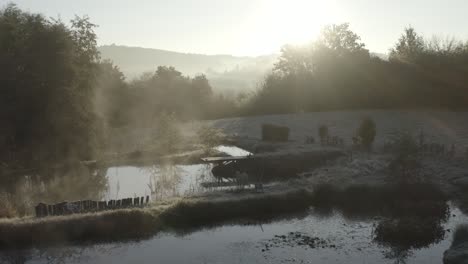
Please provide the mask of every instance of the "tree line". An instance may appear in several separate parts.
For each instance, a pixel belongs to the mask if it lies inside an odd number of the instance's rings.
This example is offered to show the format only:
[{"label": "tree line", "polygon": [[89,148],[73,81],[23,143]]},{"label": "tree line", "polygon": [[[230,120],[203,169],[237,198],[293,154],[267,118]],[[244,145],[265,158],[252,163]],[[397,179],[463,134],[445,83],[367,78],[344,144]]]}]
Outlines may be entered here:
[{"label": "tree line", "polygon": [[86,17],[75,17],[68,25],[60,20],[49,19],[40,14],[26,12],[11,4],[0,10],[0,70],[3,76],[0,80],[0,115],[2,123],[0,127],[0,168],[33,167],[43,164],[58,163],[69,160],[94,160],[105,146],[108,129],[127,127],[136,128],[152,125],[164,114],[179,120],[212,119],[233,116],[365,108],[435,107],[452,109],[465,108],[468,104],[468,43],[452,39],[425,39],[409,26],[391,51],[388,60],[379,58],[369,53],[357,34],[351,31],[349,24],[331,25],[324,28],[319,38],[311,44],[297,46],[289,45],[284,46],[272,72],[267,75],[258,90],[253,95],[228,98],[216,94],[205,75],[187,76],[170,66],[159,66],[155,72],[147,73],[131,81],[126,80],[120,69],[110,61],[101,59],[97,47],[96,26]]},{"label": "tree line", "polygon": [[400,38],[390,51],[388,60],[370,54],[358,35],[351,30],[348,23],[326,26],[317,40],[309,44],[297,46],[287,45],[282,48],[280,57],[273,70],[266,78],[259,90],[253,97],[248,108],[248,113],[253,114],[284,113],[302,111],[318,111],[365,108],[428,108],[465,109],[468,105],[468,42],[459,41],[454,38],[448,39],[435,38],[425,39],[411,27],[406,28]]}]

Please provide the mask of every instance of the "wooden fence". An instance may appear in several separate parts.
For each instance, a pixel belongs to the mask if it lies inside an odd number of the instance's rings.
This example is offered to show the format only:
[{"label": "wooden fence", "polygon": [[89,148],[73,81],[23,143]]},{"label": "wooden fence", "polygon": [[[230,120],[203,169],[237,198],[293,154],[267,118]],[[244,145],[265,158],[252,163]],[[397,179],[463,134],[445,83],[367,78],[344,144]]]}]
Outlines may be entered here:
[{"label": "wooden fence", "polygon": [[44,203],[40,203],[35,207],[35,211],[36,217],[41,217],[63,215],[75,214],[92,212],[96,212],[108,210],[137,207],[141,207],[149,203],[149,196],[144,197],[126,198],[120,200],[98,201],[86,200],[71,202],[65,202],[49,205]]}]

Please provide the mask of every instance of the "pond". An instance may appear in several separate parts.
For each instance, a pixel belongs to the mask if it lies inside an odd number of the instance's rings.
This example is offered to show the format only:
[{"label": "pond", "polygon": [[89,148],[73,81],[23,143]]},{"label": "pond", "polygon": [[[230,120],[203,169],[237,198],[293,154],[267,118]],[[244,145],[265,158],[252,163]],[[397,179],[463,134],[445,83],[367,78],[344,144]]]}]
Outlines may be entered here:
[{"label": "pond", "polygon": [[[304,216],[277,220],[270,223],[243,225],[228,225],[196,231],[188,234],[160,233],[148,240],[128,243],[119,243],[83,246],[66,246],[37,250],[1,252],[0,259],[18,263],[210,263],[357,263],[414,263],[441,264],[443,252],[450,246],[453,229],[459,224],[467,221],[468,218],[450,203],[450,216],[441,224],[444,232],[440,237],[434,237],[434,241],[428,245],[409,247],[375,242],[375,231],[382,219],[374,217],[350,218],[336,211],[326,215],[312,209]],[[416,240],[414,245],[418,245]]]},{"label": "pond", "polygon": [[[159,164],[154,166],[138,167],[131,166],[123,167],[112,167],[107,169],[106,177],[108,182],[108,187],[105,192],[104,199],[118,199],[137,196],[143,196],[150,195],[153,199],[157,199],[196,194],[200,194],[211,189],[202,187],[201,183],[214,182],[216,181],[211,171],[214,165],[208,164],[180,165],[166,164]],[[252,153],[237,147],[221,145],[214,148],[217,150],[231,156],[245,156]]]},{"label": "pond", "polygon": [[[14,181],[0,183],[0,198],[6,197],[15,209],[19,215],[29,215],[33,213],[34,206],[41,202],[49,204],[59,203],[65,201],[92,200],[107,200],[146,196],[150,196],[152,200],[195,194],[211,191],[213,189],[203,187],[200,183],[215,182],[211,170],[213,166],[209,164],[194,164],[190,165],[168,164],[156,164],[149,166],[118,166],[106,168],[92,168],[84,166],[70,166],[39,173],[34,172],[27,175],[14,175]],[[233,156],[247,155],[250,153],[235,146],[217,146],[217,150]]]},{"label": "pond", "polygon": [[135,167],[131,166],[121,167],[112,167],[107,170],[106,176],[108,183],[108,188],[105,189],[104,200],[119,199],[130,197],[139,197],[149,195],[154,199],[158,199],[188,195],[201,193],[208,190],[199,185],[203,182],[215,181],[211,172],[212,166],[209,164],[197,164],[193,165],[159,165],[143,167]]}]

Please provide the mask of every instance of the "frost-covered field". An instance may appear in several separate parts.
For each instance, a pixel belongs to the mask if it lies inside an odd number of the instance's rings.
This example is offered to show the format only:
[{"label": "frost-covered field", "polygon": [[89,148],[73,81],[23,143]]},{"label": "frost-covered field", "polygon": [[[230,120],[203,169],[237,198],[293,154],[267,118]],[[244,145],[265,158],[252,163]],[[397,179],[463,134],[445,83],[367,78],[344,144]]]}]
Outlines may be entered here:
[{"label": "frost-covered field", "polygon": [[317,142],[318,136],[318,126],[323,124],[328,126],[331,136],[337,136],[344,139],[345,143],[349,145],[354,134],[361,120],[365,117],[370,117],[376,122],[377,130],[377,135],[374,143],[378,146],[382,146],[385,141],[389,139],[396,133],[405,131],[410,132],[416,135],[423,131],[426,137],[426,142],[435,142],[445,144],[449,147],[454,144],[458,154],[462,154],[468,146],[468,112],[434,111],[398,111],[375,110],[371,111],[347,111],[325,112],[259,116],[237,118],[223,119],[211,121],[214,126],[221,129],[228,135],[256,139],[261,139],[261,124],[266,123],[288,126],[290,129],[290,139],[297,142],[303,143],[307,136],[313,136]]},{"label": "frost-covered field", "polygon": [[[281,115],[255,116],[251,117],[225,119],[210,121],[213,126],[222,129],[224,133],[234,138],[239,145],[255,150],[257,145],[270,145],[275,146],[273,152],[281,155],[298,154],[302,152],[319,151],[324,148],[318,143],[318,126],[327,124],[331,136],[337,136],[345,140],[345,146],[350,146],[352,138],[362,119],[369,116],[376,122],[377,134],[374,145],[374,153],[370,155],[363,153],[354,153],[353,158],[343,157],[325,166],[301,173],[305,176],[304,180],[311,183],[318,182],[336,183],[340,185],[351,184],[380,184],[385,182],[389,160],[389,156],[384,154],[380,151],[383,144],[400,132],[409,132],[416,136],[423,131],[426,143],[436,143],[445,144],[447,151],[454,144],[456,151],[456,159],[451,159],[444,155],[427,157],[422,158],[423,167],[422,172],[427,178],[445,187],[464,185],[468,185],[468,163],[464,157],[468,144],[468,112],[432,111],[397,111],[376,110],[372,111],[348,111],[305,113]],[[261,125],[265,123],[287,126],[290,128],[290,141],[286,143],[273,143],[261,142]],[[305,144],[305,138],[311,136],[315,138],[316,144]]]}]

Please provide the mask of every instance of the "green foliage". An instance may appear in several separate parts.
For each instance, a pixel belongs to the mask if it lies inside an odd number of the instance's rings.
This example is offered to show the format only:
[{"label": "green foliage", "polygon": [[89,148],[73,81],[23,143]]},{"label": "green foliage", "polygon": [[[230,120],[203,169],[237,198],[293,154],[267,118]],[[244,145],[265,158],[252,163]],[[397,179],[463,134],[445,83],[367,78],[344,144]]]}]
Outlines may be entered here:
[{"label": "green foliage", "polygon": [[0,140],[3,146],[0,155],[0,159],[13,166],[33,166],[44,165],[70,159],[91,159],[95,156],[100,132],[93,106],[94,94],[95,70],[99,56],[96,47],[96,36],[93,30],[95,26],[86,18],[75,17],[69,29],[63,22],[49,20],[41,15],[23,12],[14,5],[9,5],[0,11],[0,70],[5,78],[0,79],[0,105],[2,106],[1,119],[5,120],[0,131]]},{"label": "green foliage", "polygon": [[357,131],[357,135],[361,144],[366,150],[370,150],[374,141],[376,134],[376,127],[375,123],[371,118],[367,117],[368,118],[363,119]]}]

